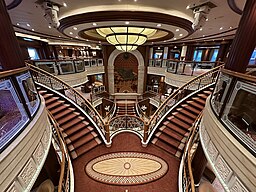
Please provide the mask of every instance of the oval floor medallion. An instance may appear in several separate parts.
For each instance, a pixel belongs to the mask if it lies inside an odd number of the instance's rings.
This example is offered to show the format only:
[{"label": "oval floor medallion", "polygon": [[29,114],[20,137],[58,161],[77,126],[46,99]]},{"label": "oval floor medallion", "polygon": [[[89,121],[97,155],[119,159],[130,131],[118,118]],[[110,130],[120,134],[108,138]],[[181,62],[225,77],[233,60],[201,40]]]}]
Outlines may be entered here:
[{"label": "oval floor medallion", "polygon": [[132,185],[145,183],[153,181],[163,176],[168,170],[168,166],[166,162],[160,158],[153,155],[143,153],[129,152],[124,152],[120,153],[113,153],[101,156],[94,159],[87,164],[85,169],[87,174],[92,178],[98,181],[111,184],[126,185]]}]

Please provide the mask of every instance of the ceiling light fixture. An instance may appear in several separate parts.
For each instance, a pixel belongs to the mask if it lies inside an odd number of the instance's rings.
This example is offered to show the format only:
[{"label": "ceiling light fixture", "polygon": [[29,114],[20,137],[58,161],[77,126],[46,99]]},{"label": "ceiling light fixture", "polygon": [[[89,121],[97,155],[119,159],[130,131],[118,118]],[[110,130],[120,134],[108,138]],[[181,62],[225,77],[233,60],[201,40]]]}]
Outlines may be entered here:
[{"label": "ceiling light fixture", "polygon": [[30,24],[27,23],[26,25],[29,27],[30,27]]},{"label": "ceiling light fixture", "polygon": [[205,21],[209,21],[209,19],[207,17]]},{"label": "ceiling light fixture", "polygon": [[138,46],[144,44],[147,40],[147,39],[155,34],[157,30],[155,29],[146,28],[140,27],[124,27],[120,26],[122,27],[113,27],[99,28],[95,30],[108,41],[108,42],[116,47],[116,49],[126,52],[132,51],[137,49]]},{"label": "ceiling light fixture", "polygon": [[17,23],[18,26],[21,24]]},{"label": "ceiling light fixture", "polygon": [[67,7],[67,5],[64,1],[63,6],[66,7]]},{"label": "ceiling light fixture", "polygon": [[131,23],[128,21],[125,22],[126,26],[127,25]]},{"label": "ceiling light fixture", "polygon": [[49,24],[48,28],[52,28]]},{"label": "ceiling light fixture", "polygon": [[92,23],[93,26],[97,26],[97,23]]},{"label": "ceiling light fixture", "polygon": [[180,30],[178,29],[174,30],[177,32]]},{"label": "ceiling light fixture", "polygon": [[202,31],[204,29],[201,28],[198,30]]},{"label": "ceiling light fixture", "polygon": [[74,31],[75,30],[79,29],[77,27],[73,27]]},{"label": "ceiling light fixture", "polygon": [[180,37],[184,35],[183,34],[179,34]]},{"label": "ceiling light fixture", "polygon": [[161,27],[162,25],[161,24],[157,24],[157,27]]},{"label": "ceiling light fixture", "polygon": [[222,28],[224,27],[220,27],[220,30],[224,29]]},{"label": "ceiling light fixture", "polygon": [[69,32],[70,35],[73,35],[73,32]]},{"label": "ceiling light fixture", "polygon": [[177,38],[174,38],[175,41]]},{"label": "ceiling light fixture", "polygon": [[33,28],[30,30],[35,31]]}]

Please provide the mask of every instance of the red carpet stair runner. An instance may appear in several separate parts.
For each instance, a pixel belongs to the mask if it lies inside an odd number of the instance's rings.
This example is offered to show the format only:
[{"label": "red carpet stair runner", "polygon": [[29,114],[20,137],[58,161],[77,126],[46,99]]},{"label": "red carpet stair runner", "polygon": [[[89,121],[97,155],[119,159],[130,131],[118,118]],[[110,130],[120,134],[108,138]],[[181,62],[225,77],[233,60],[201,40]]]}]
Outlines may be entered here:
[{"label": "red carpet stair runner", "polygon": [[65,138],[66,143],[70,154],[73,159],[75,159],[81,155],[85,153],[102,143],[98,136],[97,132],[91,123],[89,119],[83,114],[79,112],[79,110],[74,107],[65,99],[55,95],[49,91],[40,89],[39,93],[44,97],[47,108],[56,120],[58,123]]},{"label": "red carpet stair runner", "polygon": [[151,142],[157,146],[179,158],[181,157],[185,144],[187,137],[189,134],[192,125],[195,121],[197,117],[203,109],[207,98],[212,92],[212,88],[208,88],[195,94],[188,98],[179,105],[168,114],[159,126],[155,133],[152,141]]},{"label": "red carpet stair runner", "polygon": [[117,103],[117,109],[116,116],[121,115],[136,115],[135,104],[136,103]]}]

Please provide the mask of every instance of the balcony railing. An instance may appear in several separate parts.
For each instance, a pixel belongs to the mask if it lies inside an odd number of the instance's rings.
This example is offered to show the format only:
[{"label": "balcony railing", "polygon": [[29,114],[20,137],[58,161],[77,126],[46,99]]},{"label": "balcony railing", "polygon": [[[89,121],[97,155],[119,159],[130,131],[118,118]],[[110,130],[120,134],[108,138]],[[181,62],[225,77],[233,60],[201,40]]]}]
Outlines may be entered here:
[{"label": "balcony railing", "polygon": [[37,83],[42,86],[44,86],[49,88],[54,91],[59,91],[57,92],[70,100],[76,105],[82,109],[87,115],[89,119],[93,122],[96,128],[99,132],[103,140],[106,142],[105,135],[104,122],[101,116],[88,100],[81,95],[81,94],[69,85],[64,82],[51,74],[43,70],[32,65],[30,65],[30,70],[35,81]]},{"label": "balcony railing", "polygon": [[175,74],[185,75],[194,76],[192,75],[197,75],[201,73],[203,73],[201,69],[209,69],[207,70],[213,69],[213,68],[222,64],[224,63],[219,62],[203,61],[197,62],[199,61],[183,61],[168,59],[151,59],[150,58],[148,67],[155,67],[166,68],[167,72]]},{"label": "balcony railing", "polygon": [[90,67],[99,66],[103,66],[103,59],[99,58],[87,58],[89,59],[85,59],[67,60],[36,60],[32,61],[34,65],[48,72],[49,73],[56,75],[60,75],[77,73],[82,72],[86,70],[86,68]]},{"label": "balcony railing", "polygon": [[193,91],[199,90],[216,82],[217,77],[219,72],[219,69],[223,66],[219,66],[203,74],[196,77],[185,84],[179,88],[168,97],[158,108],[149,121],[145,123],[145,135],[144,140],[146,145],[147,144],[158,125],[162,120],[170,109],[178,102]]},{"label": "balcony railing", "polygon": [[28,67],[27,67],[17,69],[8,71],[0,72],[0,129],[0,152],[2,152],[22,131],[30,121],[32,121],[38,110],[40,105],[40,98],[35,87],[33,80]]},{"label": "balcony railing", "polygon": [[231,134],[235,136],[240,142],[243,145],[255,156],[256,156],[256,98],[256,77],[249,75],[235,72],[224,69],[223,68],[219,77],[213,94],[211,98],[211,105],[213,110],[216,115]]}]

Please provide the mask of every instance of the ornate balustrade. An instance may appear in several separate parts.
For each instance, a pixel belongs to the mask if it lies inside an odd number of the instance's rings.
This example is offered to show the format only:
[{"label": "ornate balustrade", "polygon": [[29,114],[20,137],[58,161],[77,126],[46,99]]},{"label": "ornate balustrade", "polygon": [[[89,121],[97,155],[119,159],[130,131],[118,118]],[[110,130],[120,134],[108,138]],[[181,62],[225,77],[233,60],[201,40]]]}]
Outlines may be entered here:
[{"label": "ornate balustrade", "polygon": [[214,92],[211,97],[211,106],[215,114],[230,133],[236,137],[242,145],[243,145],[256,157],[256,115],[255,117],[256,109],[256,77],[251,75],[243,74],[223,69],[222,68],[221,74],[219,76],[217,84],[215,88]]},{"label": "ornate balustrade", "polygon": [[57,75],[71,74],[83,72],[87,69],[86,68],[98,66],[103,66],[103,59],[99,58],[88,58],[86,59],[65,60],[36,60],[32,61],[34,65],[52,74]]},{"label": "ornate balustrade", "polygon": [[64,137],[60,131],[60,128],[58,124],[52,115],[48,111],[48,116],[51,122],[52,126],[52,130],[54,143],[54,147],[57,152],[58,150],[58,159],[60,163],[60,175],[58,187],[58,192],[73,192],[74,190],[74,179],[73,170],[70,157],[68,153],[68,150],[66,145],[64,141],[65,141]]},{"label": "ornate balustrade", "polygon": [[51,74],[45,71],[34,66],[30,65],[30,70],[35,81],[37,83],[42,86],[45,86],[56,92],[57,94],[61,94],[72,102],[85,112],[85,113],[92,122],[96,128],[99,132],[105,143],[106,141],[104,134],[105,136],[104,122],[101,116],[88,100],[83,97],[80,93],[64,82]]},{"label": "ornate balustrade", "polygon": [[145,127],[146,137],[145,143],[146,145],[149,141],[156,128],[163,118],[167,115],[169,110],[178,102],[193,91],[198,90],[215,83],[219,72],[219,69],[223,66],[219,66],[207,72],[196,77],[185,84],[179,88],[168,97],[161,105],[152,116],[150,120],[145,124],[149,125]]},{"label": "ornate balustrade", "polygon": [[212,69],[217,66],[223,64],[223,63],[216,61],[217,62],[207,61],[182,61],[171,59],[150,59],[149,61],[149,65],[147,66],[151,67],[166,68],[166,71],[170,73],[176,74],[193,76],[196,69]]}]

